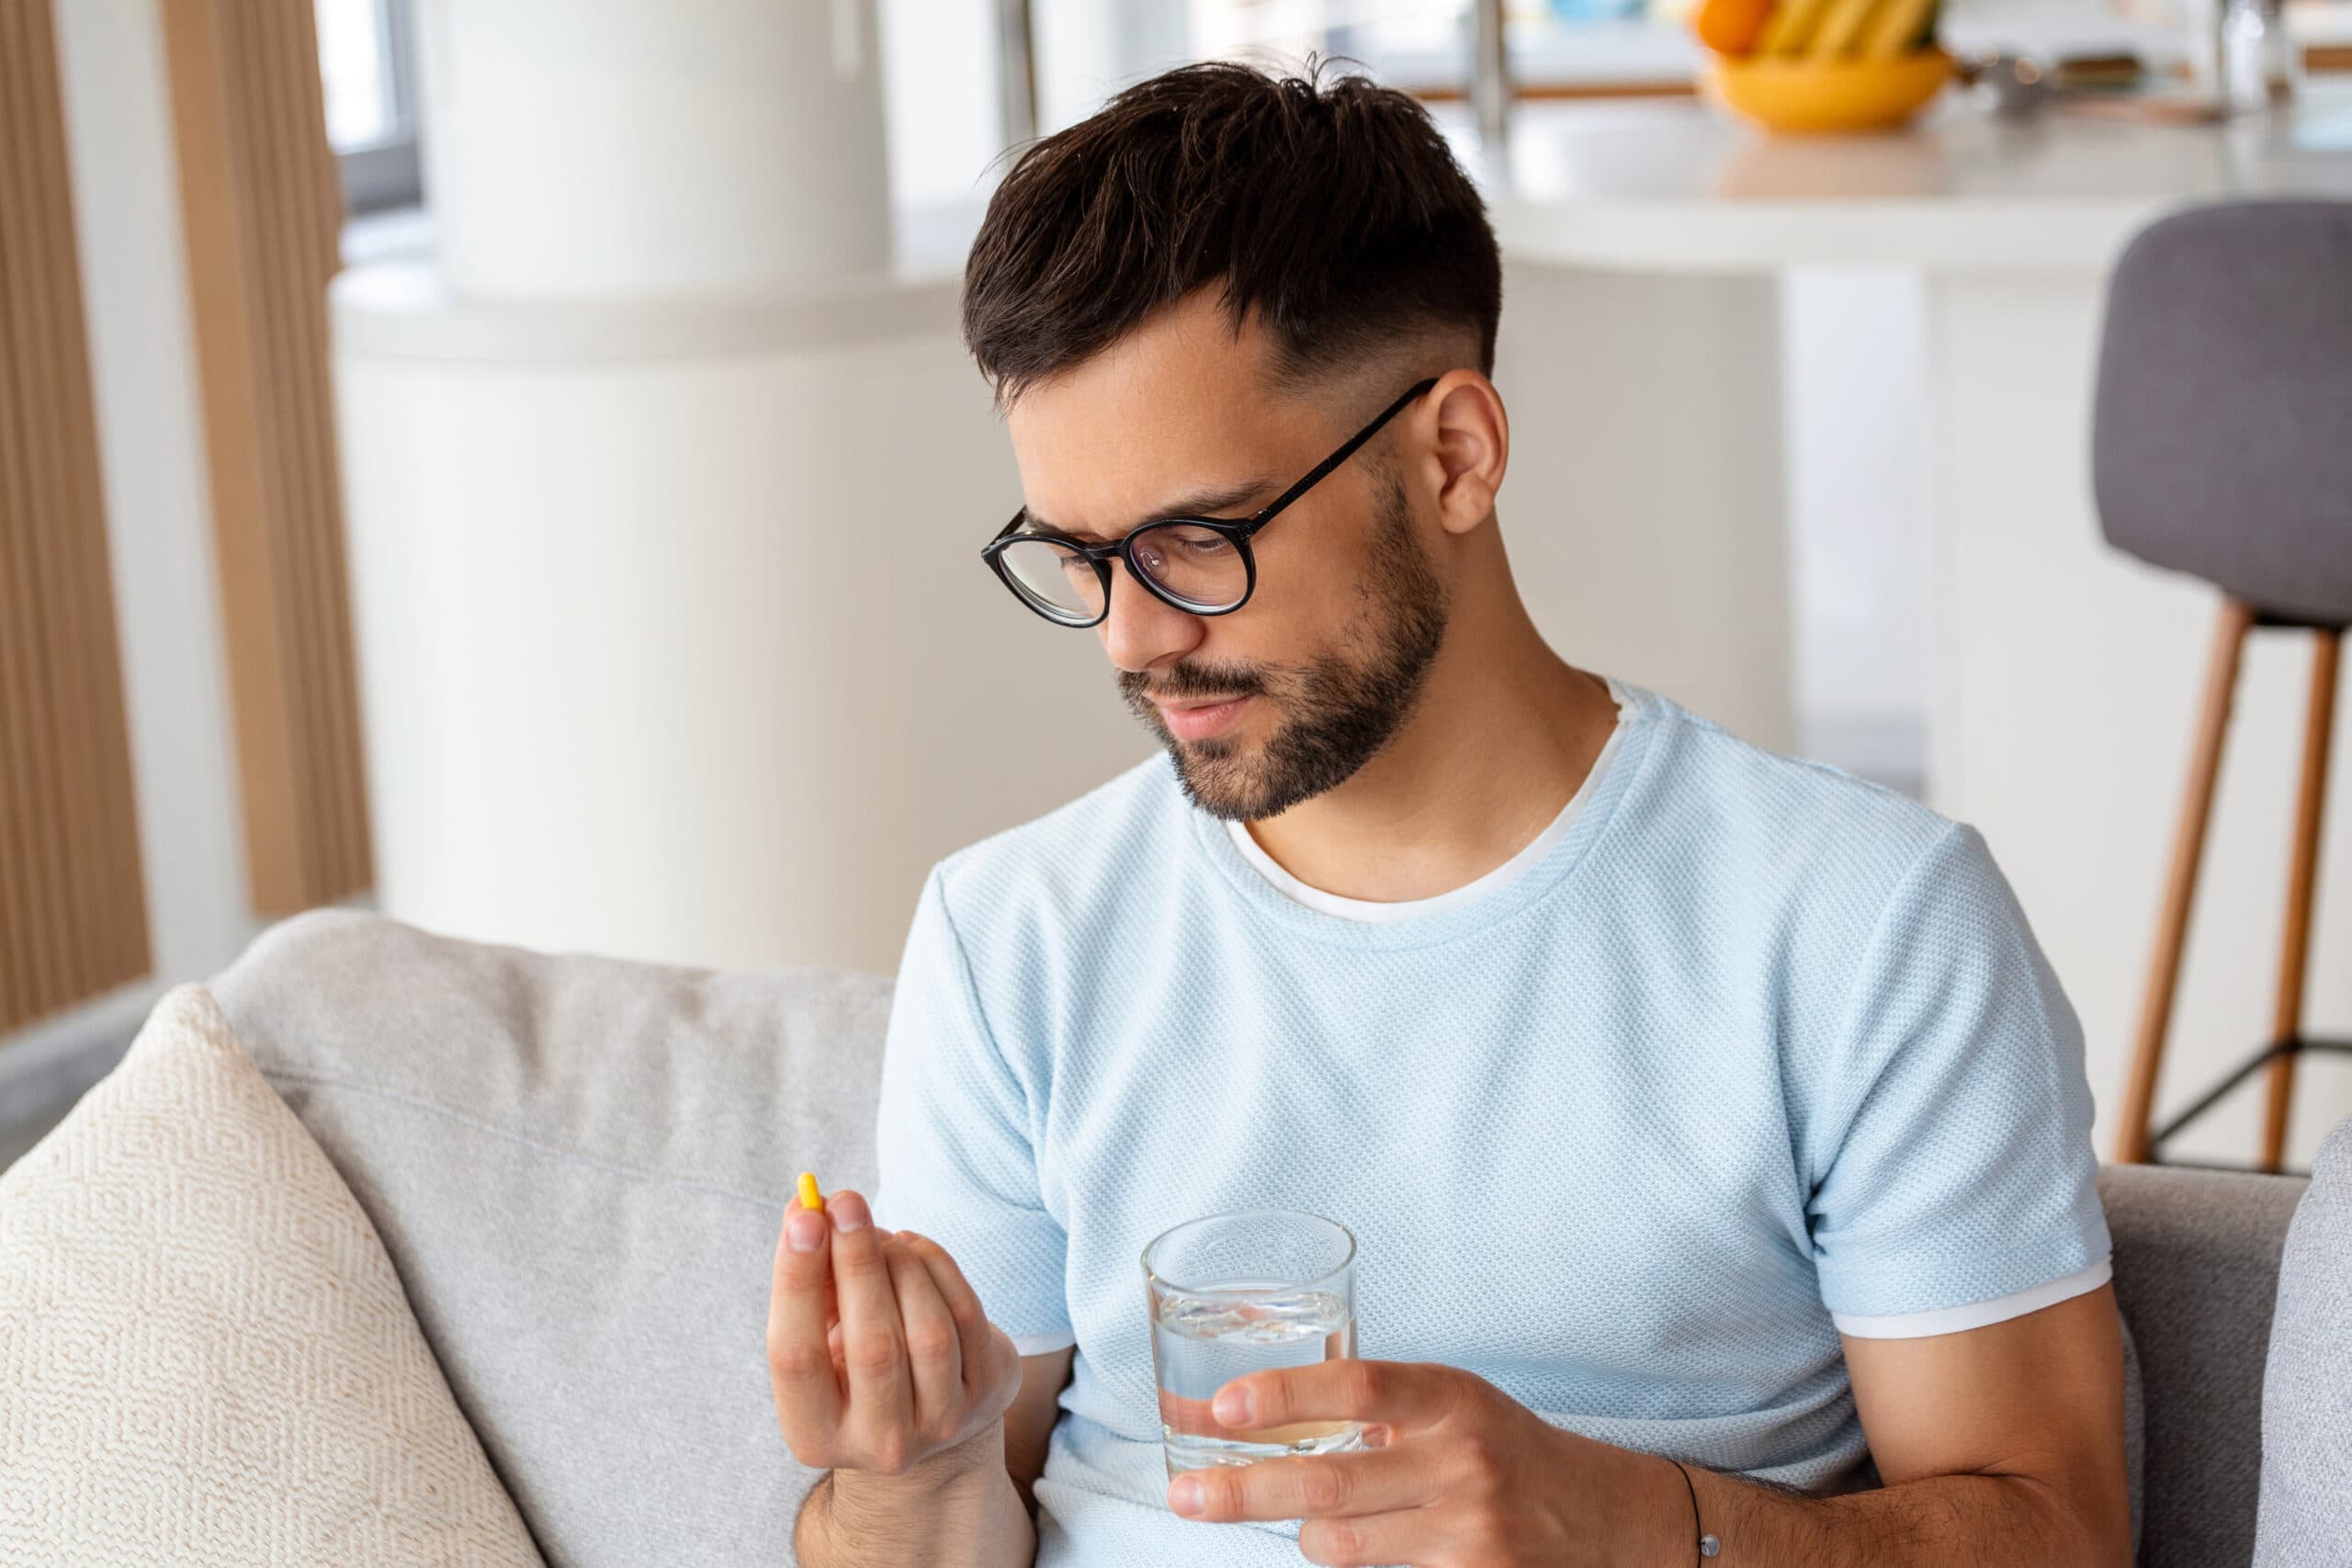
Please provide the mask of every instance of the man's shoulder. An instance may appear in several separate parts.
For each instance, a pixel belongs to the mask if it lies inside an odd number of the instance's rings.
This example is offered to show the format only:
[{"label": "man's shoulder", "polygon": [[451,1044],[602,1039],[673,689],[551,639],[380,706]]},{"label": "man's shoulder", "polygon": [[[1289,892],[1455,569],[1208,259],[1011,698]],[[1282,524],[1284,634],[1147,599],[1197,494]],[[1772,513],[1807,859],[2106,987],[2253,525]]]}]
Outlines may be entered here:
[{"label": "man's shoulder", "polygon": [[[1955,1010],[1986,1003],[1991,988],[2024,976],[2031,935],[2025,916],[1979,831],[1903,793],[1828,764],[1773,752],[1686,713],[1667,717],[1651,761],[1659,765],[1640,811],[1648,819],[1617,880],[1672,931],[1693,964],[1715,964],[1778,987],[1792,1025],[1781,1037],[1790,1049],[1828,1048],[1840,1041],[1858,987],[1887,998],[1936,995]],[[1835,1082],[1837,1073],[1810,1067],[1791,1077],[1796,1089]],[[1970,1050],[1964,1033],[1952,1033],[1935,1050]]]},{"label": "man's shoulder", "polygon": [[935,868],[943,895],[959,921],[967,910],[999,916],[1014,907],[1051,908],[1067,915],[1082,912],[1090,902],[1130,886],[1156,864],[1171,859],[1188,829],[1191,811],[1165,751],[1157,752],[1078,798],[1019,826],[1004,829],[949,855]]},{"label": "man's shoulder", "polygon": [[1973,829],[1901,791],[1829,763],[1779,752],[1735,735],[1715,723],[1660,697],[1655,779],[1635,811],[1643,829],[1665,840],[1705,851],[1702,860],[1746,885],[1778,884],[1818,897],[1880,903],[1936,853],[1983,854],[1984,846]]}]

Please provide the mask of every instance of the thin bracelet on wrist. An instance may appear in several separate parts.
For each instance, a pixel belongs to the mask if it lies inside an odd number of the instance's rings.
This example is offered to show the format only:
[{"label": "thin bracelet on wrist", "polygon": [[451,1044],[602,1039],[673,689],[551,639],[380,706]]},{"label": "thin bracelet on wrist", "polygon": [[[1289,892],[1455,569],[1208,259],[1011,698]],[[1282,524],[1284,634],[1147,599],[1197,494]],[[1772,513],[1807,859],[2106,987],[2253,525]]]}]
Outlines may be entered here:
[{"label": "thin bracelet on wrist", "polygon": [[1698,1558],[1702,1560],[1715,1557],[1720,1550],[1720,1542],[1716,1536],[1703,1532],[1694,1485],[1682,1461],[1669,1458],[1669,1462],[1674,1463],[1684,1480],[1690,1497]]}]

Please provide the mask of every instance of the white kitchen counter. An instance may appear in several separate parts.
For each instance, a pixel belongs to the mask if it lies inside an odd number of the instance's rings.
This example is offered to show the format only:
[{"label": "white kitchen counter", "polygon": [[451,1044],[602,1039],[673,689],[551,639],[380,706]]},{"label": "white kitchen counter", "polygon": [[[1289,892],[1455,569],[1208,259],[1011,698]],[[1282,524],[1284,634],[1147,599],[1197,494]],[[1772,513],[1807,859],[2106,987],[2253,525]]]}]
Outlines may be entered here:
[{"label": "white kitchen counter", "polygon": [[1939,271],[2103,270],[2131,234],[2163,210],[2188,203],[2245,197],[2318,195],[2352,198],[2352,85],[2321,80],[2293,110],[2209,127],[2151,124],[2063,110],[2026,122],[2003,122],[1975,108],[1956,86],[1907,131],[1846,138],[1770,137],[1691,99],[1648,99],[1597,104],[1540,102],[1521,106],[1507,156],[1488,159],[1456,111],[1444,116],[1460,154],[1487,189],[1498,237],[1515,256],[1571,265],[1682,274],[1750,273],[1815,264],[1905,265]]}]

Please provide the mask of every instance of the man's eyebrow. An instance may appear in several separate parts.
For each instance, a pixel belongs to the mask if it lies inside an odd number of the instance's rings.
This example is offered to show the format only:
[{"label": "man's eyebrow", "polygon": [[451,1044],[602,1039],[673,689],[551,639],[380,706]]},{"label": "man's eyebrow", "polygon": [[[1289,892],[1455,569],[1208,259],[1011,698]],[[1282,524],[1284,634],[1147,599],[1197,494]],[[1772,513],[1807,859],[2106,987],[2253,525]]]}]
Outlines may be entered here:
[{"label": "man's eyebrow", "polygon": [[[1133,526],[1163,518],[1194,516],[1217,517],[1272,488],[1277,481],[1270,477],[1260,476],[1177,497],[1136,522]],[[1025,529],[1048,532],[1089,543],[1103,542],[1105,536],[1080,531],[1057,528],[1030,507],[1023,507]]]}]

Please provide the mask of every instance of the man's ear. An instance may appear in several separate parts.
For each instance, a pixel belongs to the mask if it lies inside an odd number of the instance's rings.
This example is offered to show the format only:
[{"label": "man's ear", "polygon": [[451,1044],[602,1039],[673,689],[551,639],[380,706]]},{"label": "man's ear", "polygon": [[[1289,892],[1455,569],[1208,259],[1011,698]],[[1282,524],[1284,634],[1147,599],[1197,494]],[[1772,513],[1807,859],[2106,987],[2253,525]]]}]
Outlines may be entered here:
[{"label": "man's ear", "polygon": [[1434,412],[1434,437],[1430,449],[1440,524],[1447,532],[1460,536],[1490,521],[1508,461],[1509,443],[1508,417],[1498,391],[1485,376],[1472,369],[1456,369],[1442,376],[1426,397]]}]

